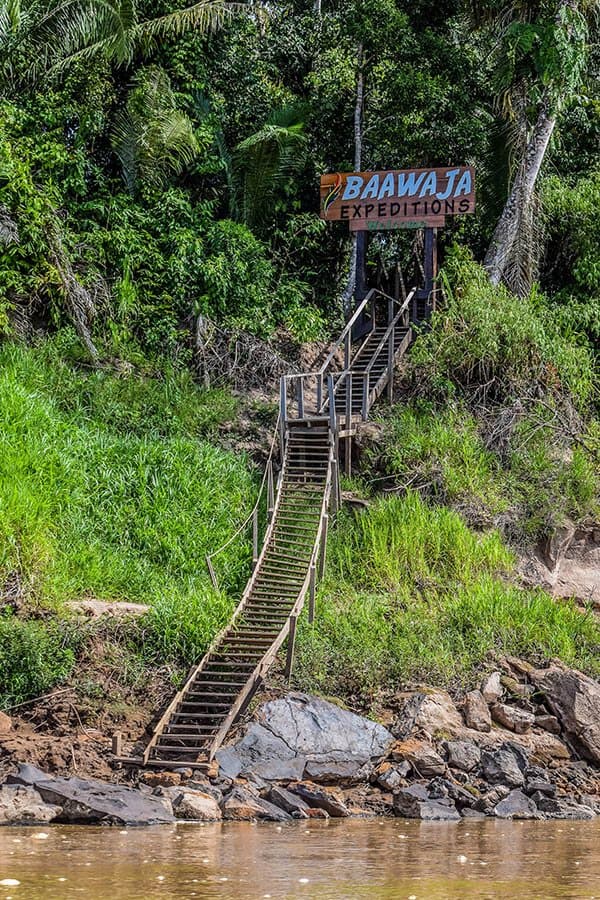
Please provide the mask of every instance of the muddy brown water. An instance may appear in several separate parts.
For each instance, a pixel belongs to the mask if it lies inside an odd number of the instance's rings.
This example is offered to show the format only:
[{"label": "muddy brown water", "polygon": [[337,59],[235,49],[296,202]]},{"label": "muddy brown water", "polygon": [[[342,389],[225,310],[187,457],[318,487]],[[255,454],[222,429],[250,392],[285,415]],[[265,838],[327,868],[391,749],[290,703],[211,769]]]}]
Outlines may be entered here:
[{"label": "muddy brown water", "polygon": [[0,828],[0,900],[66,900],[83,897],[87,900],[145,900],[157,898],[210,898],[246,900],[301,898],[305,900],[451,900],[470,898],[600,898],[600,822],[504,822],[489,820],[452,825],[387,819],[296,823],[284,826],[268,824],[179,825],[140,829],[76,827]]}]

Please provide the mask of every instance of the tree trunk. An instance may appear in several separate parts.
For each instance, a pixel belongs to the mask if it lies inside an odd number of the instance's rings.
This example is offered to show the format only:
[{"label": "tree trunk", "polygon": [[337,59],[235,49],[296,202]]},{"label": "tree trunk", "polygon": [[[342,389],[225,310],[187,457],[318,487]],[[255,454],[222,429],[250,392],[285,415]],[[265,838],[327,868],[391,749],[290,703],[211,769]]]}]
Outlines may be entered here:
[{"label": "tree trunk", "polygon": [[[358,50],[357,94],[354,115],[354,171],[360,172],[362,163],[362,124],[364,100],[363,47],[360,43]],[[350,266],[347,283],[342,296],[342,301],[345,317],[349,319],[351,312],[351,301],[355,290],[356,284],[358,253],[358,233],[354,232],[352,236],[352,247],[350,261]]]},{"label": "tree trunk", "polygon": [[492,284],[497,285],[502,281],[511,252],[519,233],[523,212],[531,202],[536,181],[552,134],[556,123],[556,115],[549,113],[547,107],[543,107],[538,116],[532,136],[528,142],[523,161],[491,240],[485,259],[484,264]]}]

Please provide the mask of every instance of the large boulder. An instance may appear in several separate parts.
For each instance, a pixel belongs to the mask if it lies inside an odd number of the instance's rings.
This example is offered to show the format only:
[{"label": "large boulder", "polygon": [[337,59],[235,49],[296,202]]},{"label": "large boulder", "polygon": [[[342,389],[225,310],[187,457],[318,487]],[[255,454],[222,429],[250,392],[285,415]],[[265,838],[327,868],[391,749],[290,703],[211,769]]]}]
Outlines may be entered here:
[{"label": "large boulder", "polygon": [[253,794],[241,786],[235,786],[231,792],[225,799],[222,805],[222,812],[225,819],[238,821],[261,820],[281,822],[290,820],[291,816],[281,808]]},{"label": "large boulder", "polygon": [[331,787],[322,787],[310,782],[297,782],[289,785],[289,790],[301,797],[310,807],[314,807],[324,811],[330,816],[336,818],[340,818],[349,816],[350,812],[340,791]]},{"label": "large boulder", "polygon": [[496,703],[491,706],[491,714],[494,721],[519,734],[523,734],[530,730],[535,721],[535,716],[531,713],[518,707],[500,703]]},{"label": "large boulder", "polygon": [[419,819],[429,821],[459,821],[461,817],[453,802],[449,799],[431,799],[426,787],[420,784],[416,784],[400,790],[394,795],[394,814],[399,817]]},{"label": "large boulder", "polygon": [[17,785],[5,785],[0,788],[0,825],[21,825],[46,824],[57,818],[61,812],[61,806],[45,803],[39,793],[32,787]]},{"label": "large boulder", "polygon": [[144,825],[170,823],[174,821],[169,801],[120,785],[92,779],[68,778],[53,777],[30,765],[21,765],[17,774],[9,775],[6,783],[33,787],[45,802],[61,808],[60,820],[70,822],[101,823],[118,823],[130,825]]},{"label": "large boulder", "polygon": [[425,741],[410,738],[406,740],[397,742],[393,747],[391,753],[391,759],[398,762],[407,761],[421,778],[443,774],[446,768],[444,761],[432,745]]},{"label": "large boulder", "polygon": [[534,819],[540,817],[536,803],[519,789],[514,789],[502,800],[497,805],[494,810],[494,815],[499,818],[510,819]]},{"label": "large boulder", "polygon": [[360,768],[383,756],[394,741],[393,735],[381,725],[318,698],[298,693],[291,694],[263,705],[239,742],[218,752],[217,757],[222,774],[232,778],[253,773],[269,781],[288,780],[302,780],[309,762],[312,775],[317,775],[321,781],[334,781],[338,770],[340,781],[351,781],[360,777]]},{"label": "large boulder", "polygon": [[554,665],[547,669],[534,671],[530,677],[538,689],[544,692],[548,704],[552,711],[560,721],[568,738],[581,755],[592,762],[600,763],[600,684],[587,676],[580,672]]},{"label": "large boulder", "polygon": [[467,772],[471,772],[480,764],[481,752],[478,746],[472,743],[465,741],[448,741],[445,745],[447,753],[448,765],[452,768]]}]

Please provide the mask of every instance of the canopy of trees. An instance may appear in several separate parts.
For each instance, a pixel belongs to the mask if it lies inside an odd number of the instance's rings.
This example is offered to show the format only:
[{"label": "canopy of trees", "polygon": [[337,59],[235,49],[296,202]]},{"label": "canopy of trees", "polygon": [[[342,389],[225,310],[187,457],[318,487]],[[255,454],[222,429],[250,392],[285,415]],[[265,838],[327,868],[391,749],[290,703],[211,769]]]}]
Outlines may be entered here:
[{"label": "canopy of trees", "polygon": [[[363,169],[469,163],[477,168],[478,214],[449,224],[442,241],[465,243],[487,266],[493,282],[503,280],[518,293],[527,293],[536,279],[559,307],[566,327],[595,339],[600,335],[599,127],[598,54],[594,50],[595,8],[589,0],[467,4],[459,0],[282,0],[278,3],[205,1],[186,7],[173,0],[0,0],[0,330],[32,334],[36,328],[68,322],[75,326],[89,355],[137,359],[170,356],[185,361],[211,324],[268,338],[282,325],[298,341],[320,336],[325,320],[339,315],[350,262],[351,240],[344,225],[324,226],[317,216],[318,177],[323,171],[353,169],[359,149]],[[369,263],[374,267],[401,257],[407,279],[411,235],[386,235],[371,241]]]}]

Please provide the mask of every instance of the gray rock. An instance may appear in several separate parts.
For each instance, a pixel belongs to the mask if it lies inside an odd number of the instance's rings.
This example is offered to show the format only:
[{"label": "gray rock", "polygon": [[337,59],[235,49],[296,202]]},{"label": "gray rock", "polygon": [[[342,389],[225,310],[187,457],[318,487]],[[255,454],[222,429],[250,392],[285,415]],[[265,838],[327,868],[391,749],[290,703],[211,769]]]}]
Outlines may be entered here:
[{"label": "gray rock", "polygon": [[349,785],[368,780],[372,771],[372,765],[355,758],[337,760],[333,759],[325,760],[307,759],[303,776],[311,781],[321,784],[332,784]]},{"label": "gray rock", "polygon": [[451,800],[430,799],[426,788],[422,785],[415,785],[399,790],[394,796],[394,812],[397,817],[410,818],[432,821],[458,821],[461,817]]},{"label": "gray rock", "polygon": [[455,802],[459,810],[463,807],[467,806],[472,807],[477,798],[467,790],[449,779],[438,777],[433,779],[428,786],[428,794],[430,799],[449,799]]},{"label": "gray rock", "polygon": [[221,807],[224,819],[237,821],[262,820],[280,822],[291,820],[291,816],[279,807],[253,794],[249,790],[237,785],[224,800]]},{"label": "gray rock", "polygon": [[483,777],[491,784],[502,784],[511,787],[521,787],[525,780],[524,772],[527,766],[527,757],[523,750],[510,742],[506,742],[494,751],[482,751],[481,762]]},{"label": "gray rock", "polygon": [[486,819],[486,814],[479,810],[472,808],[466,807],[461,810],[461,815],[463,818],[476,819]]},{"label": "gray rock", "polygon": [[472,771],[479,765],[481,757],[481,752],[478,746],[466,741],[449,741],[444,744],[447,751],[447,762],[450,767],[466,772]]},{"label": "gray rock", "polygon": [[256,721],[252,722],[243,738],[234,746],[223,748],[216,754],[222,773],[233,778],[251,771],[268,781],[302,779],[307,763],[335,764],[350,761],[358,767],[383,756],[395,738],[381,725],[320,699],[303,694],[292,693],[283,698],[267,703],[258,710]]},{"label": "gray rock", "polygon": [[219,805],[222,801],[223,797],[223,793],[221,789],[207,780],[202,779],[202,780],[195,779],[187,782],[182,788],[201,792],[214,798]]},{"label": "gray rock", "polygon": [[405,783],[405,779],[411,769],[409,761],[399,762],[399,765],[390,766],[384,771],[379,774],[377,778],[377,784],[384,790],[393,792],[400,788]]},{"label": "gray rock", "polygon": [[523,734],[530,730],[534,723],[535,719],[534,715],[524,710],[514,706],[510,706],[506,704],[497,703],[491,706],[491,715],[493,720],[518,734]]},{"label": "gray rock", "polygon": [[463,710],[465,721],[468,727],[478,731],[485,732],[491,731],[491,715],[487,704],[481,692],[479,691],[470,691],[465,696]]},{"label": "gray rock", "polygon": [[45,802],[61,807],[60,821],[95,823],[120,823],[130,825],[144,825],[170,823],[175,820],[168,800],[144,794],[139,791],[119,785],[93,779],[67,778],[52,777],[33,766],[20,765],[18,773],[7,777],[8,783],[28,785],[35,788]]},{"label": "gray rock", "polygon": [[483,796],[477,799],[473,806],[475,810],[483,812],[489,815],[493,814],[493,810],[499,802],[507,797],[511,789],[504,785],[497,785],[489,791]]},{"label": "gray rock", "polygon": [[299,796],[278,785],[273,785],[270,790],[269,798],[272,803],[286,812],[295,818],[308,818],[307,810],[310,808],[306,802],[302,800]]},{"label": "gray rock", "polygon": [[489,704],[500,701],[503,695],[504,691],[501,681],[502,673],[499,671],[495,671],[482,681],[481,693],[485,700]]},{"label": "gray rock", "polygon": [[531,796],[538,793],[543,795],[552,797],[556,795],[557,788],[556,785],[546,781],[536,780],[527,780],[525,787],[525,792]]},{"label": "gray rock", "polygon": [[546,817],[554,819],[589,820],[596,818],[596,813],[591,807],[577,803],[574,799],[559,799],[545,796],[544,794],[538,793],[531,798],[538,808]]},{"label": "gray rock", "polygon": [[309,806],[321,809],[328,813],[331,817],[336,818],[346,817],[350,815],[349,811],[340,792],[337,789],[329,787],[322,787],[310,782],[296,782],[288,785],[288,789],[302,798]]},{"label": "gray rock", "polygon": [[432,745],[426,741],[412,738],[396,743],[392,749],[391,758],[396,761],[407,761],[420,777],[429,777],[445,773],[446,767],[445,762]]},{"label": "gray rock", "polygon": [[392,728],[395,735],[402,740],[410,737],[413,732],[423,733],[432,738],[439,732],[443,732],[448,736],[453,737],[460,734],[464,727],[462,718],[453,700],[447,691],[440,690],[427,690],[413,693],[405,699],[400,715]]},{"label": "gray rock", "polygon": [[537,670],[530,676],[536,686],[545,693],[548,705],[560,721],[572,743],[585,758],[600,764],[600,684],[587,676],[575,670],[562,668],[556,665],[544,670]]},{"label": "gray rock", "polygon": [[539,818],[538,808],[531,798],[530,798],[522,791],[518,789],[514,789],[509,793],[507,797],[499,802],[494,810],[494,815],[499,818],[510,819],[530,819]]},{"label": "gray rock", "polygon": [[57,818],[62,811],[60,806],[46,803],[33,787],[13,784],[0,787],[0,825],[21,825],[46,824]]}]

